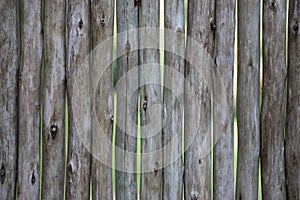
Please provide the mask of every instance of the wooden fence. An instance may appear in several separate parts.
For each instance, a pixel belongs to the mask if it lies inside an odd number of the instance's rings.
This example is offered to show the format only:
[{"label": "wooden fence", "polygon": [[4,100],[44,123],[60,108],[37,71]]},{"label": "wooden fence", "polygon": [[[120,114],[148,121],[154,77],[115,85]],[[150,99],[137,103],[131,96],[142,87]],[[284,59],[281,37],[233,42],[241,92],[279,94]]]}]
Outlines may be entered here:
[{"label": "wooden fence", "polygon": [[[260,194],[264,200],[279,199],[300,200],[300,40],[299,36],[300,0],[267,0],[263,1],[233,0],[224,1],[208,0],[165,0],[161,2],[153,0],[52,0],[37,1],[30,0],[0,0],[0,62],[1,66],[0,131],[0,199],[184,199],[228,199],[249,200],[258,199]],[[93,150],[84,147],[78,139],[73,102],[74,94],[73,86],[82,62],[97,45],[116,34],[114,26],[118,33],[125,33],[130,40],[116,39],[116,47],[112,42],[105,55],[109,60],[114,58],[114,50],[124,49],[126,53],[117,58],[117,81],[136,66],[151,63],[160,64],[162,57],[167,68],[163,71],[155,67],[150,73],[136,72],[136,79],[126,79],[126,87],[135,86],[145,79],[160,81],[173,86],[178,92],[176,97],[159,85],[143,85],[134,93],[116,89],[116,98],[114,98],[113,64],[102,77],[103,86],[94,101],[102,117],[98,121],[105,133],[115,143],[106,156],[111,158],[114,165],[123,165],[128,158],[126,154],[114,154],[113,147],[118,147],[133,153],[151,152],[163,147],[177,134],[184,133],[179,145],[171,147],[180,151],[192,139],[189,134],[194,127],[201,126],[213,132],[209,145],[213,146],[213,151],[204,157],[198,158],[201,146],[198,139],[175,161],[161,168],[157,167],[170,152],[157,156],[150,173],[131,173],[111,168],[92,156]],[[222,132],[218,133],[216,127],[221,119],[213,105],[210,95],[192,66],[185,59],[166,51],[162,52],[159,44],[153,49],[130,50],[146,41],[151,43],[153,38],[144,38],[129,30],[147,27],[166,28],[173,31],[174,35],[185,34],[196,42],[204,49],[214,62],[210,70],[218,70],[223,83],[225,94],[224,99],[225,105],[219,109],[226,114]],[[133,112],[132,120],[141,127],[155,120],[159,125],[166,116],[170,117],[169,123],[154,137],[144,139],[137,136],[148,130],[136,128],[129,133],[127,111]],[[234,141],[234,70],[237,70],[237,85],[236,110],[238,141]],[[183,54],[189,55],[197,51],[191,50],[192,44],[179,39],[175,46]],[[137,156],[128,167],[140,172],[149,166]],[[187,82],[200,96],[200,105],[185,95]],[[148,111],[154,104],[162,104],[163,108],[153,120]],[[170,68],[185,76],[185,81],[175,80],[171,75]],[[235,174],[235,161],[234,144],[238,144],[237,169]],[[191,114],[195,111],[203,113],[200,118],[194,118]],[[113,127],[120,120],[127,128]],[[163,46],[173,45],[165,38]],[[238,68],[233,68],[236,56]],[[90,124],[96,116],[91,115]],[[121,103],[130,97],[130,102]],[[261,182],[262,194],[258,191]],[[235,40],[238,44],[235,54]],[[179,106],[178,101],[185,104]]]}]

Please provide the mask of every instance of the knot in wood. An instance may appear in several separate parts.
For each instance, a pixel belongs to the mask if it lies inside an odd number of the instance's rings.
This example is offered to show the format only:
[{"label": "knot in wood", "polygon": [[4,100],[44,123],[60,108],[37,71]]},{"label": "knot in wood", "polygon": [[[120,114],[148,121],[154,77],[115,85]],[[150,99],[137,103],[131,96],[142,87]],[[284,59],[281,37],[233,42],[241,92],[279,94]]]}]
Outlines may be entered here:
[{"label": "knot in wood", "polygon": [[154,168],[155,176],[157,174],[158,170],[157,168]]},{"label": "knot in wood", "polygon": [[70,173],[73,173],[73,170],[72,163],[69,163],[67,167],[67,171]]},{"label": "knot in wood", "polygon": [[5,180],[6,175],[6,171],[4,166],[3,164],[0,170],[0,180],[1,184],[3,184]]},{"label": "knot in wood", "polygon": [[79,24],[79,29],[81,30],[83,26],[83,22],[82,19],[80,19]]},{"label": "knot in wood", "polygon": [[211,18],[210,20],[210,24],[211,30],[215,31],[216,29],[216,23],[214,18]]},{"label": "knot in wood", "polygon": [[196,191],[192,191],[191,194],[191,200],[197,200],[198,198],[198,192]]},{"label": "knot in wood", "polygon": [[275,9],[277,5],[276,0],[270,0],[269,4],[271,9],[275,10],[273,9]]},{"label": "knot in wood", "polygon": [[130,52],[131,48],[131,47],[128,41],[127,42],[125,46],[126,51],[127,53]]},{"label": "knot in wood", "polygon": [[104,21],[106,21],[105,18],[106,17],[102,17],[100,21],[101,26],[104,27],[104,26],[106,22]]},{"label": "knot in wood", "polygon": [[33,171],[32,175],[31,180],[32,185],[34,185],[36,181],[36,179]]},{"label": "knot in wood", "polygon": [[147,98],[144,98],[143,105],[142,106],[144,111],[148,110],[147,109],[148,103]]},{"label": "knot in wood", "polygon": [[298,28],[298,23],[296,21],[295,23],[292,27],[292,29],[295,34],[298,33],[299,27]]},{"label": "knot in wood", "polygon": [[58,128],[56,124],[51,124],[50,129],[51,136],[53,140],[55,139],[57,134]]}]

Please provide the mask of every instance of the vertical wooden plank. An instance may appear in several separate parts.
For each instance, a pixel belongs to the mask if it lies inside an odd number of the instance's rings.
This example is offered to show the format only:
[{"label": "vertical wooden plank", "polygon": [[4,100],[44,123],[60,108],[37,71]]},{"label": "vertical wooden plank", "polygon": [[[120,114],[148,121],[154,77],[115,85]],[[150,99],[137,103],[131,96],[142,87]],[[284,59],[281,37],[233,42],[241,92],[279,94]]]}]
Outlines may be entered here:
[{"label": "vertical wooden plank", "polygon": [[40,98],[41,78],[42,56],[42,35],[43,33],[41,23],[41,17],[42,11],[41,2],[37,2],[33,0],[28,0],[24,1],[20,1],[21,37],[20,71],[19,76],[19,123],[18,154],[18,199],[39,199],[40,185],[40,110]]},{"label": "vertical wooden plank", "polygon": [[[95,107],[98,112],[94,120],[97,118],[99,125],[108,138],[112,140],[113,130],[113,101],[114,97],[113,90],[113,79],[112,62],[110,66],[100,66],[103,67],[108,67],[101,76],[100,84],[98,89],[94,97],[95,101]],[[96,48],[102,42],[112,37],[113,36],[114,16],[114,0],[95,0],[91,2],[91,15],[92,37],[92,49]],[[93,191],[92,192],[93,199],[97,200],[102,199],[112,199],[112,173],[111,166],[107,166],[100,161],[93,157],[92,162],[92,172],[91,174]],[[98,57],[96,58],[93,57],[93,60],[100,57],[112,61],[112,56],[113,55],[112,48],[113,43],[111,39],[110,49],[108,48],[105,55],[94,55]],[[112,146],[110,149],[106,149],[106,153],[105,157],[111,159]],[[97,65],[91,67],[93,68],[97,68]],[[97,71],[96,69],[92,69],[92,71]],[[97,133],[95,129],[93,134]],[[94,151],[92,148],[92,153]]]},{"label": "vertical wooden plank", "polygon": [[[90,46],[90,1],[73,0],[69,0],[68,5],[69,5],[68,22],[68,57],[67,55],[68,62],[66,74],[67,78],[68,111],[69,127],[68,148],[67,171],[66,194],[66,199],[90,199],[90,152],[81,142],[76,129],[74,109],[76,105],[73,105],[73,99],[75,95],[73,90],[73,86],[77,78],[80,67],[90,67],[87,65],[81,65],[89,54]],[[88,133],[86,137],[90,137]]]},{"label": "vertical wooden plank", "polygon": [[[184,27],[184,0],[164,0],[164,13],[165,17],[164,19],[166,31],[164,47],[174,52],[165,51],[164,65],[166,66],[164,72],[164,85],[169,86],[164,88],[164,101],[163,99],[164,112],[166,112],[162,115],[168,117],[164,120],[169,122],[163,127],[163,146],[171,143],[171,151],[164,151],[164,162],[168,162],[169,158],[176,156],[176,161],[171,163],[165,163],[163,171],[163,199],[181,199],[182,195],[183,179],[183,163],[180,155],[177,159],[176,152],[181,155],[182,147],[182,140],[181,140],[183,124],[184,91],[184,80],[179,81],[177,75],[174,75],[173,71],[176,71],[184,77],[184,58],[175,55],[175,52],[180,52],[183,56],[185,52]],[[178,142],[172,143],[172,139],[178,134],[180,138]],[[174,43],[174,39],[168,38],[170,33],[174,34],[172,36],[178,40]],[[178,95],[174,95],[174,91],[179,91]]]},{"label": "vertical wooden plank", "polygon": [[65,91],[65,66],[66,68],[65,57],[66,49],[65,32],[66,28],[65,23],[65,11],[66,1],[51,0],[53,1],[45,1],[44,8],[44,58],[44,77],[43,100],[43,145],[42,180],[42,199],[63,199],[64,191],[63,187],[64,183],[65,155]]},{"label": "vertical wooden plank", "polygon": [[[137,126],[138,120],[138,91],[131,91],[131,88],[138,89],[138,73],[134,74],[127,72],[138,66],[138,51],[131,51],[131,48],[138,48],[138,8],[132,0],[116,1],[117,19],[117,27],[118,33],[121,33],[118,38],[117,43],[117,48],[118,52],[123,52],[126,54],[118,56],[118,67],[117,71],[118,75],[118,80],[123,79],[125,84],[117,88],[117,121],[116,144],[117,147],[125,151],[125,152],[116,153],[116,169],[122,169],[116,171],[116,199],[124,200],[129,199],[137,199],[137,185],[136,174],[136,170],[137,163],[136,158],[132,159],[127,154],[128,152],[137,153],[137,128],[129,127],[132,120]],[[128,77],[126,73],[129,73]]]},{"label": "vertical wooden plank", "polygon": [[17,154],[18,117],[18,106],[17,101],[18,95],[18,81],[19,59],[18,55],[19,45],[18,20],[18,1],[5,0],[0,3],[1,22],[0,29],[0,63],[1,68],[0,75],[0,92],[2,96],[0,100],[0,116],[1,120],[0,125],[0,196],[4,199],[15,199],[16,194]]},{"label": "vertical wooden plank", "polygon": [[260,149],[260,67],[260,0],[253,1],[241,0],[238,3],[238,71],[237,94],[237,119],[239,135],[238,140],[238,155],[237,178],[237,185],[236,199],[258,199],[258,168]]},{"label": "vertical wooden plank", "polygon": [[286,94],[286,85],[285,83],[287,70],[286,67],[286,0],[272,0],[263,2],[263,80],[261,126],[261,155],[262,177],[262,194],[263,199],[285,199],[286,197],[285,175],[284,158],[284,126]]},{"label": "vertical wooden plank", "polygon": [[[186,63],[186,83],[185,90],[188,91],[188,86],[192,90],[199,99],[195,100],[193,96],[189,96],[185,95],[185,126],[184,136],[185,138],[185,175],[184,179],[185,187],[185,199],[211,199],[211,159],[209,151],[204,156],[204,148],[210,148],[210,140],[206,141],[205,139],[211,131],[211,91],[209,91],[209,86],[204,82],[210,78],[200,72],[210,70],[212,63],[210,62],[213,58],[214,46],[214,27],[215,3],[213,0],[205,1],[189,0],[188,5],[188,22],[187,32],[188,38],[186,55],[188,56],[193,54],[193,43],[196,42],[201,49],[197,51],[202,55],[193,55],[193,57],[198,57],[209,56],[212,58],[199,59],[202,63],[196,66],[190,63]],[[196,138],[194,135],[195,127],[197,127],[197,133]],[[203,145],[203,141],[205,141],[206,145]]]},{"label": "vertical wooden plank", "polygon": [[300,9],[300,0],[290,0],[289,11],[289,16],[288,33],[289,37],[288,44],[288,98],[287,105],[286,128],[285,155],[286,167],[286,171],[287,199],[300,199],[300,146],[299,148],[300,140],[300,134],[299,130],[300,118],[300,92],[299,88],[300,82],[300,39],[299,35]]},{"label": "vertical wooden plank", "polygon": [[[141,139],[141,150],[142,156],[141,167],[141,190],[140,199],[161,199],[162,197],[161,193],[162,179],[162,170],[158,168],[162,163],[162,155],[155,156],[153,163],[145,159],[147,157],[142,155],[162,148],[162,136],[161,131],[155,134],[151,128],[147,129],[141,130],[141,136],[145,136],[146,138]],[[155,36],[146,36],[147,32],[145,28],[152,27],[159,28],[159,19],[160,7],[159,1],[144,0],[142,1],[138,1],[137,6],[139,6],[139,28],[145,29],[139,32],[139,44],[140,48],[139,55],[139,65],[152,64],[159,64],[159,35]],[[153,84],[142,85],[140,89],[141,108],[140,117],[140,122],[142,127],[149,124],[156,125],[157,127],[161,127],[161,116],[162,112],[154,113],[158,116],[154,118],[150,118],[149,111],[154,104],[162,104],[161,87],[162,86]],[[150,80],[155,83],[160,82],[160,70],[156,67],[151,70],[145,70],[140,67],[140,81],[142,84],[146,80]],[[152,49],[148,49],[144,48],[147,43],[152,43],[154,47],[156,44],[158,48]],[[155,135],[149,138],[148,134]],[[150,172],[145,169],[154,169]]]},{"label": "vertical wooden plank", "polygon": [[[162,145],[162,132],[154,133],[153,126],[147,129],[141,130],[141,136],[145,136],[141,140],[141,151],[142,155],[141,168],[141,186],[140,199],[162,199],[162,193],[161,188],[162,184],[162,170],[158,168],[162,163],[162,155],[159,154],[155,156],[154,160],[146,160],[146,154],[161,149]],[[158,1],[145,0],[143,1],[138,1],[139,11],[139,28],[144,29],[139,32],[139,44],[140,48],[139,55],[140,66],[143,66],[147,64],[159,64],[159,36],[155,37],[152,35],[147,37],[147,28],[152,27],[159,28],[159,7],[160,5]],[[140,91],[141,104],[140,115],[140,122],[141,127],[145,126],[149,124],[156,125],[157,127],[161,127],[161,116],[162,112],[156,113],[156,118],[150,118],[150,110],[153,105],[162,103],[161,89],[160,85],[149,84],[141,86]],[[146,82],[146,80],[150,80],[155,83],[160,82],[160,70],[156,67],[150,71],[140,68],[140,83]],[[145,44],[153,42],[153,46],[157,45],[157,48],[153,49],[146,49]],[[148,136],[149,134],[156,134],[153,136]],[[151,169],[150,173],[147,169]]]},{"label": "vertical wooden plank", "polygon": [[[215,36],[216,40],[215,45],[215,64],[220,73],[224,86],[226,94],[226,100],[227,106],[223,108],[226,112],[226,116],[224,128],[221,133],[214,132],[214,143],[216,142],[214,149],[214,173],[213,178],[214,182],[213,197],[215,199],[234,199],[234,160],[233,137],[233,122],[234,118],[233,103],[233,76],[234,52],[235,8],[235,0],[231,0],[227,1],[216,1],[215,8],[215,17],[216,29]],[[217,115],[214,118],[214,123],[218,123],[219,119]]]}]

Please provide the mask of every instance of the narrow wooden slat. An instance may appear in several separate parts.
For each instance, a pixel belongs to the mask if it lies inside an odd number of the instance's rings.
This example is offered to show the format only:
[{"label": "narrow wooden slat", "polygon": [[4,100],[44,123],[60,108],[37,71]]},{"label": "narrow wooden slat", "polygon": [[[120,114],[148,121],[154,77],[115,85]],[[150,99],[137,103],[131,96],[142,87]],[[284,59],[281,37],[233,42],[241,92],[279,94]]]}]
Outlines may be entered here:
[{"label": "narrow wooden slat", "polygon": [[[185,89],[187,92],[189,88],[195,93],[197,100],[193,99],[196,97],[189,95],[185,95],[185,126],[184,134],[185,138],[185,175],[184,179],[185,187],[185,199],[211,199],[211,157],[209,149],[205,151],[205,148],[210,148],[211,116],[211,91],[209,91],[209,85],[204,83],[210,78],[205,75],[201,72],[211,70],[214,45],[214,26],[215,4],[214,0],[204,1],[190,0],[188,3],[188,20],[187,35],[188,35],[186,55],[200,58],[204,56],[206,59],[198,59],[200,63],[186,63],[186,82]],[[193,47],[193,43],[197,43],[199,55],[195,55]],[[207,136],[210,140],[204,140]],[[196,135],[192,132],[197,131]]]},{"label": "narrow wooden slat", "polygon": [[134,122],[137,126],[138,112],[138,90],[131,92],[131,88],[138,89],[138,72],[136,69],[134,75],[128,71],[138,66],[138,51],[131,51],[131,48],[138,48],[138,8],[132,0],[116,1],[117,19],[117,27],[118,33],[121,33],[118,38],[117,43],[117,49],[119,53],[123,52],[126,53],[118,58],[118,67],[117,71],[118,75],[118,80],[121,81],[120,86],[117,90],[117,122],[116,145],[120,150],[124,150],[124,152],[116,153],[116,191],[116,199],[124,200],[129,199],[137,199],[137,187],[136,172],[137,167],[136,158],[132,159],[128,156],[128,152],[137,153],[137,128],[131,126],[130,122]]},{"label": "narrow wooden slat", "polygon": [[300,140],[300,131],[299,127],[300,121],[300,92],[299,88],[300,82],[300,39],[299,35],[300,31],[299,29],[300,15],[300,0],[290,0],[289,11],[289,16],[288,33],[289,37],[288,44],[288,90],[287,113],[286,120],[286,135],[285,151],[286,171],[287,199],[294,199],[292,200],[300,199],[300,146],[299,148]]},{"label": "narrow wooden slat", "polygon": [[[169,162],[169,158],[176,158],[175,162],[171,161],[173,163],[164,163],[163,176],[163,199],[181,199],[182,195],[183,179],[183,166],[182,157],[177,155],[177,154],[181,155],[182,147],[182,143],[181,136],[182,138],[183,118],[184,96],[184,80],[179,81],[177,76],[172,72],[175,71],[183,77],[184,75],[184,60],[185,59],[174,53],[179,51],[183,56],[185,52],[184,27],[184,0],[179,0],[175,1],[171,0],[165,0],[164,3],[165,28],[167,29],[165,37],[165,49],[171,50],[174,52],[165,51],[165,58],[164,62],[165,66],[164,75],[164,85],[166,86],[164,89],[164,116],[169,119],[163,119],[170,122],[165,125],[163,132],[163,147],[171,143],[171,148],[169,152],[164,152],[164,162]],[[177,134],[179,138],[178,142],[171,142]],[[168,35],[172,32],[172,38]],[[178,91],[175,96],[174,91]],[[173,41],[176,37],[177,41]]]},{"label": "narrow wooden slat", "polygon": [[42,174],[42,199],[63,199],[64,191],[63,184],[64,186],[65,146],[65,88],[65,71],[66,63],[65,54],[66,50],[65,47],[66,43],[65,38],[65,11],[66,1],[45,1],[44,8],[44,12],[45,16],[44,21],[44,77],[43,100],[43,151]]},{"label": "narrow wooden slat", "polygon": [[18,81],[19,59],[18,55],[19,45],[18,22],[18,1],[7,0],[1,2],[0,7],[1,18],[3,22],[0,26],[0,64],[1,68],[0,75],[0,93],[2,97],[0,99],[0,120],[1,118],[0,127],[0,196],[4,199],[15,199],[16,194],[17,154],[18,116],[18,106],[17,101],[18,95]]},{"label": "narrow wooden slat", "polygon": [[[215,20],[216,26],[215,39],[216,37],[215,48],[215,62],[216,66],[219,71],[223,82],[226,95],[226,106],[223,108],[226,113],[226,117],[224,127],[220,134],[214,130],[214,139],[216,144],[214,148],[214,168],[213,182],[214,180],[213,198],[217,200],[222,199],[234,199],[234,163],[233,140],[233,123],[234,119],[233,102],[233,76],[234,54],[235,7],[235,0],[231,0],[227,1],[216,1],[215,10],[216,16]],[[219,123],[219,116],[214,116],[214,123]]]},{"label": "narrow wooden slat", "polygon": [[37,2],[33,0],[29,0],[25,1],[20,1],[21,45],[19,83],[19,123],[18,154],[18,199],[39,199],[40,185],[40,98],[41,78],[42,56],[42,35],[43,33],[41,23],[41,19],[42,11],[41,2]]},{"label": "narrow wooden slat", "polygon": [[[113,131],[113,101],[114,97],[113,90],[113,79],[112,62],[108,63],[110,66],[97,66],[102,64],[101,59],[109,61],[112,61],[112,54],[113,56],[112,45],[112,39],[108,45],[102,55],[97,55],[98,45],[101,45],[101,42],[105,41],[113,36],[114,16],[114,0],[97,0],[91,2],[92,49],[97,48],[95,58],[93,54],[93,61],[97,60],[101,58],[99,62],[92,66],[92,72],[97,71],[97,68],[105,68],[104,73],[100,75],[99,85],[93,85],[93,87],[98,87],[94,96],[95,107],[97,114],[92,120],[97,120],[101,129],[106,136],[112,141]],[[91,174],[92,182],[92,196],[94,200],[106,199],[108,200],[113,198],[112,191],[112,173],[111,166],[105,165],[98,157],[93,157],[92,162],[92,170]],[[112,147],[110,144],[109,147],[99,154],[106,154],[104,156],[111,161],[112,155]],[[93,130],[93,145],[92,153],[98,153],[98,151],[94,152],[94,141],[97,145],[99,142],[94,140],[94,134],[99,134],[98,130]],[[93,83],[96,80],[92,80]]]},{"label": "narrow wooden slat", "polygon": [[285,124],[284,119],[285,114],[286,90],[286,85],[285,83],[287,70],[286,67],[286,0],[272,0],[270,1],[264,1],[263,6],[263,80],[261,126],[261,153],[262,187],[262,195],[263,199],[286,199],[285,173],[284,158],[284,128]]},{"label": "narrow wooden slat", "polygon": [[254,1],[240,0],[238,3],[238,71],[237,94],[237,118],[239,135],[238,140],[238,154],[237,177],[237,186],[236,199],[258,199],[258,168],[260,149],[260,79],[260,23],[260,0]]},{"label": "narrow wooden slat", "polygon": [[[76,127],[81,124],[76,124],[76,116],[75,109],[76,105],[73,105],[73,98],[75,98],[73,87],[76,80],[81,77],[77,77],[79,70],[83,67],[90,67],[87,65],[81,65],[89,54],[90,44],[90,1],[73,0],[69,0],[68,5],[69,5],[68,24],[68,53],[67,57],[68,61],[67,70],[67,84],[68,106],[69,131],[68,144],[67,174],[66,191],[66,199],[89,199],[90,195],[90,150],[81,143]],[[85,71],[90,69],[81,69]],[[88,133],[85,137],[89,137]]]},{"label": "narrow wooden slat", "polygon": [[[162,149],[162,136],[161,131],[155,134],[151,125],[148,129],[141,130],[141,136],[145,138],[141,138],[141,154],[142,152],[141,161],[141,188],[140,199],[161,199],[162,171],[159,167],[162,163],[162,155],[160,154],[154,156],[154,160],[147,160],[145,155],[156,150]],[[139,32],[139,47],[141,48],[139,52],[139,65],[152,64],[159,64],[159,32],[155,35],[147,36],[148,31],[144,28],[153,27],[159,28],[159,15],[160,11],[159,6],[159,1],[143,0],[136,3],[139,8],[139,28],[145,29]],[[155,113],[155,118],[150,118],[150,108],[155,104],[161,104],[161,85],[149,84],[140,87],[140,97],[141,101],[140,118],[141,127],[151,124],[161,128],[161,116],[162,112]],[[140,81],[142,84],[146,80],[151,80],[151,82],[158,83],[160,82],[160,70],[156,67],[151,70],[144,70],[144,68],[140,68]],[[155,49],[146,49],[145,44],[148,44],[152,43]],[[146,169],[151,169],[151,172],[150,172]],[[148,136],[153,135],[155,136]]]}]

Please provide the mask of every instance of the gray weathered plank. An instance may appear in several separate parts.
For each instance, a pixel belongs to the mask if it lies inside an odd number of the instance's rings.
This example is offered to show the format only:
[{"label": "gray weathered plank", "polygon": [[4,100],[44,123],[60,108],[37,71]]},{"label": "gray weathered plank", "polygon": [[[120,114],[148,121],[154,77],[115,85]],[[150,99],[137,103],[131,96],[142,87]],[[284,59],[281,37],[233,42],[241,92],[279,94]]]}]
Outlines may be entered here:
[{"label": "gray weathered plank", "polygon": [[[90,67],[87,65],[80,65],[85,60],[89,53],[90,47],[90,1],[73,0],[69,0],[68,5],[69,5],[68,28],[68,53],[67,57],[68,61],[66,74],[67,76],[67,87],[69,128],[68,131],[69,136],[68,139],[68,148],[66,192],[66,199],[90,199],[90,150],[83,146],[78,136],[75,121],[76,123],[74,109],[76,105],[73,105],[73,98],[75,98],[73,88],[74,82],[78,79],[77,75],[81,67]],[[81,69],[85,71],[90,69]],[[90,137],[88,133],[86,137]]]},{"label": "gray weathered plank", "polygon": [[[164,65],[166,66],[164,72],[164,83],[167,87],[164,88],[164,97],[163,102],[164,108],[164,112],[163,116],[167,118],[163,120],[168,122],[163,129],[163,147],[171,143],[171,148],[169,152],[164,151],[164,161],[169,163],[164,163],[163,176],[163,199],[181,199],[182,195],[183,181],[183,165],[182,156],[178,156],[177,154],[181,155],[182,147],[183,110],[184,104],[184,80],[179,81],[177,75],[174,75],[173,71],[176,71],[184,77],[184,58],[174,54],[179,51],[182,56],[185,52],[184,27],[184,0],[164,0],[164,16],[165,28],[167,29],[164,42],[165,48],[174,52],[165,51]],[[178,135],[180,139],[176,142],[172,142],[172,139]],[[172,33],[173,38],[170,38],[169,33]],[[175,96],[173,91],[178,91]],[[173,163],[173,157],[177,159]],[[173,41],[176,37],[177,41]],[[171,158],[172,160],[170,160],[166,158]]]},{"label": "gray weathered plank", "polygon": [[[214,169],[213,182],[214,180],[213,198],[218,200],[221,199],[234,199],[234,163],[233,140],[233,122],[234,118],[233,103],[233,76],[234,54],[234,41],[235,33],[234,35],[235,25],[235,0],[230,0],[228,1],[216,1],[215,10],[216,22],[215,43],[215,62],[216,66],[219,71],[223,82],[226,95],[226,106],[223,108],[226,113],[226,117],[223,130],[219,133],[214,130],[214,139],[216,144],[214,148]],[[214,123],[219,123],[219,116],[214,116]]]},{"label": "gray weathered plank", "polygon": [[300,39],[299,35],[300,9],[300,0],[290,0],[289,11],[289,16],[288,33],[289,37],[288,44],[288,95],[287,107],[286,126],[286,131],[285,138],[286,136],[285,147],[286,177],[287,199],[291,199],[293,200],[300,199],[300,146],[299,148],[300,140],[300,131],[299,127],[300,121],[300,92],[299,88],[300,82]]},{"label": "gray weathered plank", "polygon": [[66,38],[65,32],[66,28],[65,23],[65,11],[66,1],[51,0],[53,1],[45,1],[44,8],[44,12],[45,16],[44,21],[44,75],[43,102],[43,142],[42,182],[42,199],[63,199],[64,191],[63,184],[64,186],[65,158],[65,94],[65,72],[66,62],[65,55],[66,51],[65,47],[66,43],[65,36]]},{"label": "gray weathered plank", "polygon": [[[131,51],[131,48],[138,48],[138,30],[132,30],[138,28],[138,8],[132,0],[116,1],[117,21],[117,31],[123,36],[119,36],[117,42],[118,56],[118,68],[117,70],[119,83],[121,87],[117,87],[117,119],[116,146],[125,151],[118,153],[118,150],[115,157],[116,167],[116,199],[124,200],[129,199],[137,199],[137,186],[136,173],[137,165],[136,158],[131,158],[127,154],[128,152],[137,153],[137,127],[129,127],[132,120],[137,126],[138,112],[138,90],[131,92],[131,88],[138,89],[138,71],[135,70],[135,74],[131,73],[127,75],[128,71],[138,66],[138,51]],[[124,52],[124,55],[119,55]]]},{"label": "gray weathered plank", "polygon": [[261,124],[261,147],[262,193],[263,199],[285,199],[286,197],[285,175],[284,158],[284,128],[285,124],[284,119],[285,113],[286,91],[286,85],[285,83],[287,70],[286,67],[286,0],[272,0],[263,2],[263,80]]},{"label": "gray weathered plank", "polygon": [[[113,101],[114,97],[113,90],[113,79],[112,62],[110,62],[108,66],[100,66],[106,68],[99,81],[100,85],[93,85],[93,87],[98,87],[97,91],[94,95],[95,103],[95,108],[97,112],[97,116],[94,116],[93,123],[97,120],[101,129],[102,129],[104,134],[112,141],[113,131]],[[114,0],[97,0],[91,2],[91,17],[92,39],[92,49],[96,48],[102,42],[112,37],[113,36],[114,16]],[[92,182],[92,196],[94,200],[105,199],[109,200],[113,198],[112,189],[112,172],[111,167],[104,164],[95,157],[92,158],[92,170],[91,174]],[[98,62],[97,58],[106,59],[112,61],[113,55],[112,46],[112,39],[106,48],[105,52],[100,50],[104,54],[100,55],[94,55],[97,56],[92,59]],[[104,156],[111,161],[112,146],[110,144],[109,149],[105,149],[105,151],[99,152],[107,154]],[[92,72],[97,71],[98,65],[92,65]],[[94,139],[94,134],[99,134],[95,129],[92,136]],[[94,146],[92,149],[92,153],[94,153]],[[95,53],[99,52],[99,47]],[[100,63],[96,62],[97,64],[102,64],[101,60]],[[93,138],[93,146],[95,142]],[[96,80],[92,80],[93,83]]]},{"label": "gray weathered plank", "polygon": [[7,0],[0,2],[0,10],[1,16],[0,18],[2,22],[0,26],[0,64],[1,68],[0,75],[0,92],[1,96],[0,103],[0,120],[1,118],[0,127],[0,196],[4,199],[16,199],[16,193],[17,155],[18,116],[18,106],[17,101],[18,95],[18,81],[19,59],[18,55],[19,45],[18,22],[18,1]]},{"label": "gray weathered plank", "polygon": [[19,83],[19,123],[18,154],[18,199],[39,199],[40,185],[40,101],[42,54],[42,35],[43,33],[41,23],[42,9],[41,2],[37,2],[33,0],[29,0],[25,1],[20,1],[21,45]]},{"label": "gray weathered plank", "polygon": [[260,150],[260,68],[260,1],[258,0],[254,1],[240,0],[238,4],[238,71],[237,94],[237,119],[239,135],[238,140],[238,154],[237,177],[237,185],[236,199],[247,199],[251,200],[258,199],[258,166]]},{"label": "gray weathered plank", "polygon": [[[162,104],[161,85],[149,84],[141,86],[140,91],[140,108],[140,122],[141,127],[151,124],[149,128],[141,130],[141,136],[145,136],[145,138],[141,139],[141,154],[142,152],[141,161],[141,190],[140,199],[161,199],[162,170],[158,167],[162,165],[162,155],[160,154],[154,156],[154,160],[147,160],[146,154],[162,148],[162,135],[160,130],[158,133],[153,133],[153,126],[161,127],[161,116],[162,112],[155,113],[155,118],[150,118],[150,114],[151,107],[155,104]],[[142,1],[138,1],[137,6],[139,6],[139,28],[143,28],[139,33],[139,47],[143,49],[139,49],[139,65],[152,64],[159,64],[159,32],[155,35],[147,36],[148,31],[144,28],[152,27],[159,28],[159,19],[160,7],[159,1],[144,0]],[[151,70],[140,68],[140,82],[142,83],[146,80],[150,80],[155,83],[159,83],[161,79],[160,76],[160,70],[156,67]],[[155,49],[146,49],[145,44],[152,44]],[[149,134],[153,135],[155,136],[149,136]],[[150,171],[146,169],[151,169],[151,173]]]},{"label": "gray weathered plank", "polygon": [[[185,95],[185,126],[184,134],[185,140],[185,175],[184,179],[185,187],[185,199],[211,199],[211,157],[209,149],[205,151],[205,148],[210,148],[211,118],[211,91],[209,91],[209,85],[205,84],[205,80],[210,80],[206,75],[201,73],[205,71],[211,70],[213,54],[215,38],[214,37],[214,28],[212,28],[213,18],[215,14],[215,4],[214,0],[206,1],[189,0],[188,5],[188,22],[187,33],[188,37],[186,54],[189,61],[188,56],[193,55],[193,57],[205,57],[205,59],[199,59],[200,63],[186,63],[186,82],[185,89],[187,92],[189,87],[195,94],[197,99],[196,101],[194,95]],[[200,56],[194,53],[193,43],[196,41],[200,49],[196,51],[200,53]],[[197,135],[192,134],[197,130]],[[210,140],[206,140],[207,136]],[[207,56],[211,58],[206,58]]]}]

